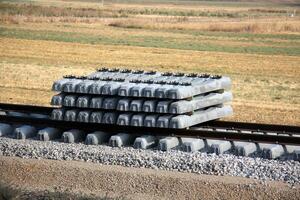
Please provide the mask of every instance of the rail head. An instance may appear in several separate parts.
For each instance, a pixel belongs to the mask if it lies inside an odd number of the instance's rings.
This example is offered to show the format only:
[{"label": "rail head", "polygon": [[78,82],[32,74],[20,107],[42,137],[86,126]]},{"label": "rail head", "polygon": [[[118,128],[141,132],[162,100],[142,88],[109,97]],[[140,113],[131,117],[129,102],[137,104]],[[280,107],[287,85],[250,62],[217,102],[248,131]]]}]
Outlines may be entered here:
[{"label": "rail head", "polygon": [[[196,127],[197,128],[202,127],[227,129],[240,130],[248,130],[267,133],[270,132],[274,132],[282,134],[291,134],[300,135],[300,126],[283,125],[269,124],[256,123],[238,122],[226,121],[214,120],[216,121],[211,121],[203,123],[193,127],[192,128]],[[0,103],[0,110],[5,111],[12,111],[28,113],[33,113],[50,114],[55,107],[42,106],[30,105],[14,104]]]},{"label": "rail head", "polygon": [[249,133],[226,131],[218,131],[214,130],[212,131],[202,130],[198,128],[182,129],[157,128],[155,127],[144,127],[124,126],[108,124],[88,123],[79,122],[57,121],[49,119],[38,118],[18,117],[14,116],[0,115],[0,122],[4,123],[17,124],[24,124],[31,125],[39,127],[54,127],[59,128],[63,130],[74,129],[79,129],[84,130],[88,132],[91,131],[100,130],[109,132],[113,133],[124,132],[131,134],[138,135],[143,135],[147,133],[158,136],[167,136],[186,137],[208,139],[226,140],[233,141],[239,141],[259,143],[269,143],[287,145],[300,145],[300,137],[295,137],[283,135],[271,135],[263,134]]},{"label": "rail head", "polygon": [[42,106],[32,105],[15,104],[1,103],[0,104],[0,110],[3,111],[12,111],[28,113],[37,113],[46,114],[50,114],[55,107]]}]

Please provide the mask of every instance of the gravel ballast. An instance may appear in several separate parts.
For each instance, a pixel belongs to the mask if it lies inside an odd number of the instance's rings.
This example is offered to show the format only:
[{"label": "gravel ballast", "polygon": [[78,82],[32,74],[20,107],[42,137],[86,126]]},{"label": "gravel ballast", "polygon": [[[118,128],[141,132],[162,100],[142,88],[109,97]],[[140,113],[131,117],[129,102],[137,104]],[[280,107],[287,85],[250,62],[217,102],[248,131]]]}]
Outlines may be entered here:
[{"label": "gravel ballast", "polygon": [[291,160],[270,160],[259,158],[243,157],[239,157],[229,154],[218,155],[199,152],[192,153],[188,153],[177,150],[173,150],[165,152],[154,150],[141,150],[130,147],[125,147],[117,148],[104,145],[86,145],[81,143],[73,144],[69,144],[51,141],[45,142],[34,140],[19,140],[3,137],[0,140],[0,155],[7,156],[16,156],[24,158],[46,159],[63,160],[73,160],[91,162],[107,165],[119,165],[129,167],[134,167],[158,169],[185,172],[190,172],[200,174],[204,174],[225,176],[237,176],[258,179],[264,181],[269,180],[273,180],[286,182],[292,185],[299,184],[300,178],[300,162]]}]

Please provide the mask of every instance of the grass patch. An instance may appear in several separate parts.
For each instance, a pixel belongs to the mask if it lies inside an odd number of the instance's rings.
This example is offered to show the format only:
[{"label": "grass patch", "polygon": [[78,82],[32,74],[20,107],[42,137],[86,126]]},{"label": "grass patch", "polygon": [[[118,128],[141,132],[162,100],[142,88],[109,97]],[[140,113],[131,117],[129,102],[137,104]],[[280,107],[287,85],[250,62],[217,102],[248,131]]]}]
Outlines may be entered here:
[{"label": "grass patch", "polygon": [[0,36],[3,37],[23,39],[36,40],[44,40],[66,42],[72,42],[88,44],[96,44],[119,45],[131,46],[148,47],[164,48],[185,50],[204,51],[214,51],[218,52],[239,53],[261,54],[278,55],[300,55],[300,47],[285,47],[263,46],[235,46],[225,45],[201,41],[201,39],[197,39],[197,37],[183,40],[178,40],[175,38],[170,37],[152,36],[143,36],[125,35],[121,38],[117,37],[111,37],[100,35],[93,35],[80,33],[70,32],[41,31],[35,30],[17,29],[13,29],[1,27],[0,30]]},{"label": "grass patch", "polygon": [[191,34],[195,36],[212,36],[219,37],[238,38],[246,38],[251,40],[262,39],[273,39],[292,40],[300,40],[300,35],[298,34],[264,34],[246,33],[227,32],[219,31],[221,32],[213,32],[195,31],[186,30],[182,31],[180,30],[175,32],[183,33],[187,33]]}]

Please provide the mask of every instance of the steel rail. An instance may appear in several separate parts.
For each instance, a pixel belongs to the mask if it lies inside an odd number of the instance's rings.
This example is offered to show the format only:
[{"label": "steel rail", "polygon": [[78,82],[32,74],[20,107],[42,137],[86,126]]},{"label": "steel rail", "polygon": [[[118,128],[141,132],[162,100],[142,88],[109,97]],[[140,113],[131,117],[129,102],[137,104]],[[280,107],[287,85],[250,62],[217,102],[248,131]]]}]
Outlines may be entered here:
[{"label": "steel rail", "polygon": [[28,113],[37,113],[46,114],[50,114],[55,107],[51,107],[41,106],[32,105],[14,104],[0,103],[0,110],[5,111],[12,111]]},{"label": "steel rail", "polygon": [[223,121],[217,120],[219,121],[212,121],[206,122],[200,125],[202,127],[209,127],[229,129],[251,130],[252,131],[268,133],[269,132],[274,132],[282,134],[293,134],[300,135],[300,126],[287,125],[269,124],[255,123],[241,122]]},{"label": "steel rail", "polygon": [[[274,132],[280,134],[291,134],[300,135],[300,126],[283,125],[269,124],[254,123],[240,122],[225,121],[215,120],[216,121],[212,121],[206,122],[196,126],[194,127],[202,128],[200,127],[215,129],[220,128],[218,129],[235,130],[244,130],[260,132],[267,133]],[[57,107],[34,106],[34,105],[11,104],[0,103],[0,110],[7,111],[14,111],[28,113],[35,113],[50,114],[52,110]]]},{"label": "steel rail", "polygon": [[35,118],[24,117],[20,117],[5,115],[0,115],[0,122],[4,123],[17,124],[21,124],[32,125],[38,127],[55,127],[63,130],[74,129],[80,129],[86,131],[93,131],[97,130],[106,131],[113,133],[123,132],[136,135],[142,135],[149,134],[159,136],[191,137],[193,138],[212,139],[220,140],[239,141],[261,143],[269,143],[287,145],[300,145],[300,137],[295,137],[283,135],[273,135],[250,133],[239,132],[225,131],[212,131],[202,130],[196,127],[193,127],[189,129],[174,129],[164,128],[124,126],[107,124],[90,123],[59,121],[49,119]]}]

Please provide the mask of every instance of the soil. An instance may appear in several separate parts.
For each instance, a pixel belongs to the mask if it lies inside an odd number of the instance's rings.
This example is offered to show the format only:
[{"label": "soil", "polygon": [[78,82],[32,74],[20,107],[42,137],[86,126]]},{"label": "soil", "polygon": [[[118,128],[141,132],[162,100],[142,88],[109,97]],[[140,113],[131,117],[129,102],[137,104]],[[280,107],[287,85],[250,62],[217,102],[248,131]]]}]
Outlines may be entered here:
[{"label": "soil", "polygon": [[263,183],[253,179],[235,177],[200,175],[140,168],[139,169],[85,162],[73,161],[67,161],[27,159],[0,156],[0,199],[290,199],[300,199],[300,186],[294,187],[293,188],[284,183],[278,182],[267,182]]}]

